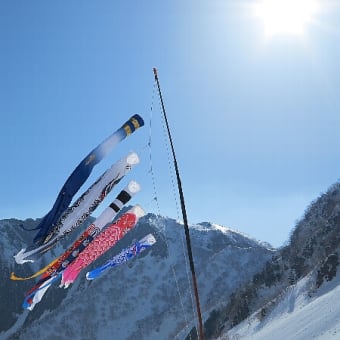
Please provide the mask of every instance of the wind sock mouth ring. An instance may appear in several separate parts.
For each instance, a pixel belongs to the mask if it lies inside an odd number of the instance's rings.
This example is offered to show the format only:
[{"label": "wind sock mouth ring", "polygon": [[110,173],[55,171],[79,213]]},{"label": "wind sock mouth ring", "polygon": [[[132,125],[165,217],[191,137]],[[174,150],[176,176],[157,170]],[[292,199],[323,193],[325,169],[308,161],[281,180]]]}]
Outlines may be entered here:
[{"label": "wind sock mouth ring", "polygon": [[130,181],[128,185],[128,191],[131,193],[136,193],[140,191],[141,190],[141,186],[135,181]]},{"label": "wind sock mouth ring", "polygon": [[127,159],[126,159],[128,164],[133,165],[138,164],[140,160],[138,155],[134,152],[133,152],[128,155]]},{"label": "wind sock mouth ring", "polygon": [[131,212],[137,216],[137,218],[139,218],[145,215],[145,213],[143,209],[140,205],[136,204],[138,205],[135,205],[131,210]]}]

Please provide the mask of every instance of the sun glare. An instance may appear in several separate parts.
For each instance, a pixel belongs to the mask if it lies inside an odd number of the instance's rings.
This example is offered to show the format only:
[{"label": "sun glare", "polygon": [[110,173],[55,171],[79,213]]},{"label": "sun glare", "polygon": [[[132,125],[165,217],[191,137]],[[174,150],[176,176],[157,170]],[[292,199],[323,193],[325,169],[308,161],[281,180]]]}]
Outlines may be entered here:
[{"label": "sun glare", "polygon": [[316,0],[260,0],[255,7],[256,15],[262,19],[264,26],[266,37],[272,37],[276,35],[290,34],[291,35],[301,35],[304,33],[306,26],[312,19],[318,8]]}]

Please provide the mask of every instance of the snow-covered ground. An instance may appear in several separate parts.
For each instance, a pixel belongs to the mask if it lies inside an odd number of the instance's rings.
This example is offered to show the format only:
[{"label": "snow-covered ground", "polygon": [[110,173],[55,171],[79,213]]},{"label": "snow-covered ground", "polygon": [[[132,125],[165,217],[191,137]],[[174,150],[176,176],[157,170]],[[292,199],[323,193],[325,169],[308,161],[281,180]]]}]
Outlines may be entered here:
[{"label": "snow-covered ground", "polygon": [[259,319],[259,311],[221,337],[221,340],[226,339],[230,340],[239,339],[266,340],[295,340],[316,339],[321,340],[336,339],[340,339],[340,274],[330,282],[324,283],[317,292],[311,293],[311,288],[312,277],[308,276],[300,281],[295,285],[288,288],[281,298],[279,302],[269,315],[263,318],[261,323]]}]

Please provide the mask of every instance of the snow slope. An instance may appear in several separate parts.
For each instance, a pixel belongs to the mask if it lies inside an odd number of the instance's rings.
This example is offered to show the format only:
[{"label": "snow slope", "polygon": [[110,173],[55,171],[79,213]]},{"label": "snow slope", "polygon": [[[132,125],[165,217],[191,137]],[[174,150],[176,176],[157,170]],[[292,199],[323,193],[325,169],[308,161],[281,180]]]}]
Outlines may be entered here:
[{"label": "snow slope", "polygon": [[281,297],[280,301],[269,315],[265,316],[260,323],[260,311],[256,312],[246,320],[226,333],[221,339],[241,339],[264,340],[293,340],[316,339],[321,340],[336,339],[340,339],[340,275],[338,274],[332,281],[324,283],[317,292],[312,289],[314,280],[311,274],[301,280],[295,285],[287,288],[285,292]]}]

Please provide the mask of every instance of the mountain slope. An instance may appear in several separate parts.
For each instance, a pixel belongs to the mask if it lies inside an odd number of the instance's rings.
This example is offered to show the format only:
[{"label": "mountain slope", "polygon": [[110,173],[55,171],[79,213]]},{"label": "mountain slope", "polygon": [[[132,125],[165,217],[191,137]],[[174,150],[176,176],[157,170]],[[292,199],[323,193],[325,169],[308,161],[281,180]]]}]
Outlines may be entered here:
[{"label": "mountain slope", "polygon": [[[20,306],[22,302],[22,292],[28,289],[35,282],[12,282],[6,279],[6,284],[1,291],[1,305],[6,301],[6,313],[12,316],[6,322],[1,324],[0,338],[14,339],[38,338],[42,334],[49,339],[63,339],[68,336],[77,339],[134,339],[184,338],[196,321],[189,269],[187,261],[183,226],[177,221],[152,214],[148,214],[140,220],[135,229],[130,232],[105,256],[97,260],[95,264],[102,264],[108,257],[112,256],[131,243],[134,239],[138,239],[151,232],[155,235],[157,242],[150,250],[143,253],[129,265],[122,265],[105,273],[102,278],[90,282],[85,279],[85,270],[74,284],[67,291],[54,286],[46,294],[42,302],[38,304],[32,312],[23,312]],[[210,223],[203,223],[189,226],[191,237],[202,310],[206,319],[212,309],[220,305],[221,299],[225,301],[236,288],[262,269],[263,265],[275,254],[274,250],[232,230]],[[0,242],[4,250],[3,272],[9,273],[14,266],[18,272],[22,268],[13,265],[12,255],[20,249],[24,240],[21,235],[22,231],[12,225],[7,221],[1,232],[10,235]],[[16,294],[15,301],[11,302],[5,299],[9,291]],[[57,248],[54,253],[61,253],[62,249]]]},{"label": "mountain slope", "polygon": [[[304,309],[306,316],[313,312],[308,309],[322,301],[321,296],[325,285],[336,277],[338,272],[340,249],[340,183],[336,183],[317,199],[307,208],[303,218],[298,222],[290,237],[289,244],[278,251],[272,259],[267,262],[263,270],[255,274],[251,280],[237,289],[225,303],[223,307],[216,310],[206,321],[206,339],[215,339],[235,327],[255,313],[258,320],[257,329],[262,329],[261,336],[267,334],[269,338],[275,338],[274,326],[272,336],[269,327],[266,322],[274,318],[279,304],[287,292],[293,292],[289,299],[292,303],[289,308],[294,305],[294,294],[298,302],[300,298],[304,300],[304,292],[297,288],[304,286],[304,282],[308,282],[307,296],[320,296],[318,300]],[[282,317],[280,322],[286,326],[287,335],[290,326],[295,323],[281,320],[290,318]],[[303,302],[302,307],[306,305],[309,300]],[[336,296],[338,288],[335,288],[334,292]],[[299,316],[303,319],[303,311]],[[295,333],[292,327],[291,334]]]},{"label": "mountain slope", "polygon": [[295,285],[288,288],[282,296],[271,314],[261,322],[261,311],[256,312],[239,325],[235,327],[219,339],[240,339],[269,340],[273,339],[280,340],[320,339],[318,340],[335,339],[340,338],[340,274],[332,281],[327,283],[313,295],[310,294],[310,287],[313,283],[314,279],[308,276],[301,280]]}]

